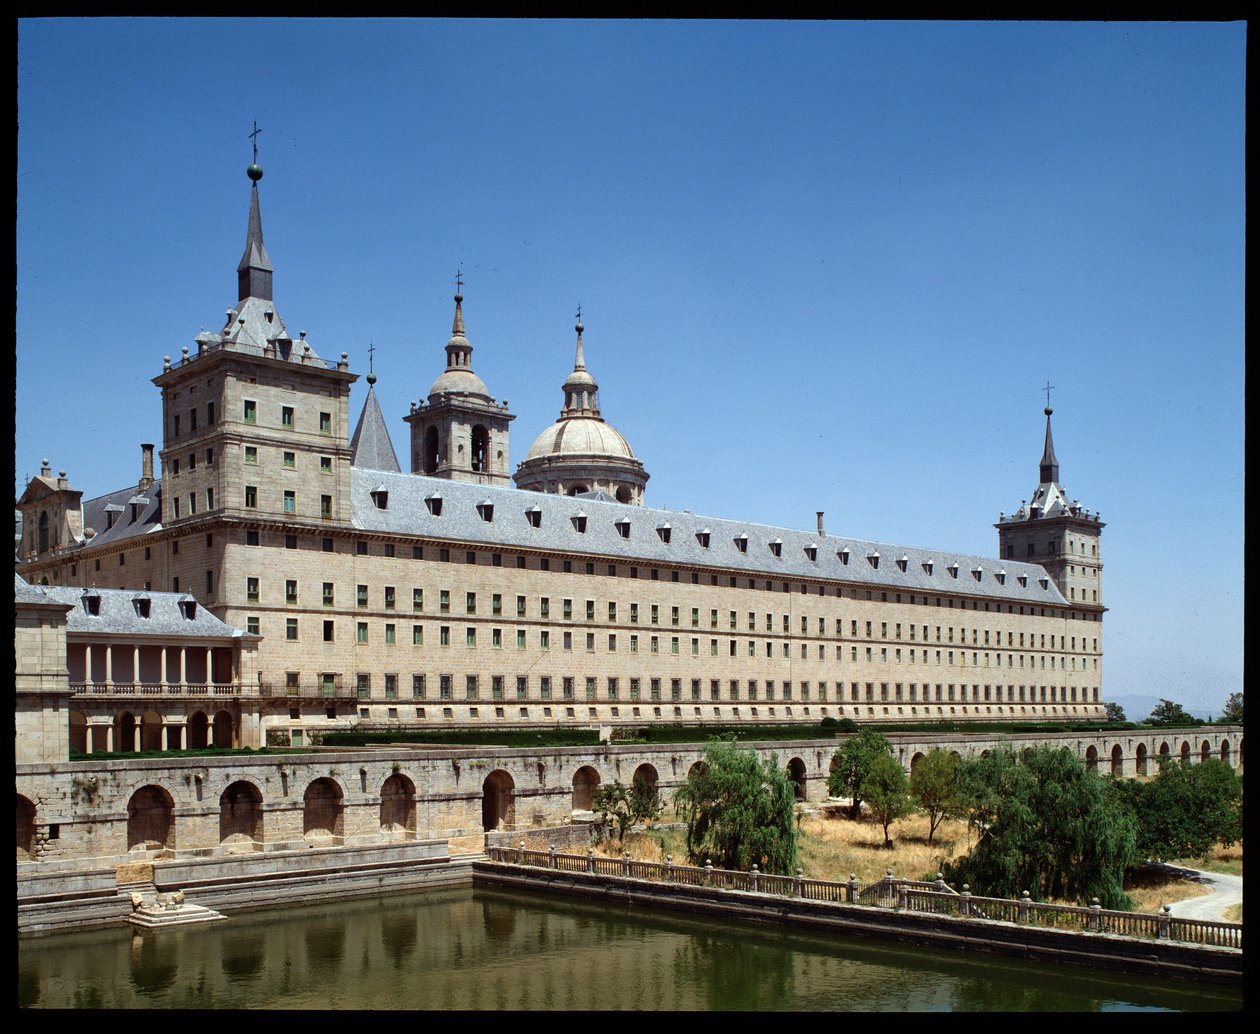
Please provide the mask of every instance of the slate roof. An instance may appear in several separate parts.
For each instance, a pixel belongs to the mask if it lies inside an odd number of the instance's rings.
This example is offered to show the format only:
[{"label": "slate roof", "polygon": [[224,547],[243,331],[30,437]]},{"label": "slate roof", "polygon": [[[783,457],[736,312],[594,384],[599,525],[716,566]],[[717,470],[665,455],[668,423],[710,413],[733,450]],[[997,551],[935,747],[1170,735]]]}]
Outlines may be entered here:
[{"label": "slate roof", "polygon": [[[836,536],[586,498],[577,498],[449,481],[425,476],[351,468],[352,524],[363,531],[422,536],[442,540],[614,558],[637,564],[682,564],[775,579],[826,579],[893,591],[953,593],[1017,603],[1065,605],[1066,601],[1041,565]],[[441,497],[441,516],[431,513],[426,498]],[[386,509],[378,508],[372,496],[387,492]],[[525,513],[533,508],[539,515],[539,527],[534,528]],[[585,532],[577,531],[573,517],[585,515]],[[746,552],[739,549],[734,540],[746,535]],[[628,538],[618,530],[618,522],[628,522]],[[487,522],[481,514],[489,503],[493,518]],[[668,544],[657,530],[669,526]],[[697,536],[707,532],[709,545],[704,547]],[[847,564],[837,555],[847,549]],[[770,548],[777,541],[779,555]]]},{"label": "slate roof", "polygon": [[351,441],[352,466],[395,472],[401,471],[373,386],[369,384],[367,396]]},{"label": "slate roof", "polygon": [[[15,574],[15,602],[59,604],[72,607],[67,616],[67,633],[97,633],[189,639],[260,638],[224,623],[199,604],[191,594],[132,590],[30,585]],[[99,612],[95,615],[89,613],[85,597],[90,595],[99,597]],[[193,617],[189,619],[179,605],[185,602],[196,603]],[[149,600],[149,618],[142,617],[136,601]]]},{"label": "slate roof", "polygon": [[[82,505],[84,531],[91,527],[96,533],[92,539],[85,539],[84,545],[98,546],[121,541],[161,530],[161,480],[157,479],[142,494],[135,485],[89,500],[85,500]],[[109,526],[109,513],[113,513],[113,526]],[[135,520],[131,517],[135,506]]]}]

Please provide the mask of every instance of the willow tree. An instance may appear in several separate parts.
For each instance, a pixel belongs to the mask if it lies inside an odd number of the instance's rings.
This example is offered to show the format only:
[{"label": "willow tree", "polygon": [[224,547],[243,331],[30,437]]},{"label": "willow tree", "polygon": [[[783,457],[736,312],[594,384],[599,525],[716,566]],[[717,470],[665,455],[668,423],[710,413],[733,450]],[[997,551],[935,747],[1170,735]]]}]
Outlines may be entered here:
[{"label": "willow tree", "polygon": [[712,739],[706,748],[703,763],[694,767],[674,797],[677,809],[687,820],[687,854],[695,865],[710,859],[719,868],[749,870],[755,863],[761,871],[791,874],[797,865],[797,834],[794,819],[795,788],[775,756],[766,764],[752,749],[738,747],[733,739]]}]

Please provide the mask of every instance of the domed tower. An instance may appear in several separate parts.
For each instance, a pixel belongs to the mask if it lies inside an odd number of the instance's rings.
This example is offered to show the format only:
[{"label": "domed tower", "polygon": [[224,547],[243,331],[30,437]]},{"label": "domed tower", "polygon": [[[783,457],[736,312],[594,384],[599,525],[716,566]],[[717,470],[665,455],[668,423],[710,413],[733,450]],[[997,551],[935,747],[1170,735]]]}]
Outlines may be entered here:
[{"label": "domed tower", "polygon": [[515,417],[508,412],[507,402],[499,403],[488,394],[485,384],[471,369],[472,347],[466,337],[462,307],[462,284],[457,276],[456,306],[451,337],[446,345],[447,368],[431,387],[427,401],[414,405],[405,420],[411,425],[411,472],[454,480],[507,487],[509,483],[508,464],[508,425]]},{"label": "domed tower", "polygon": [[513,476],[518,488],[567,495],[601,492],[623,503],[642,505],[644,488],[649,476],[623,436],[600,416],[597,381],[586,369],[579,308],[575,365],[573,371],[563,384],[564,404],[559,419],[538,437]]}]

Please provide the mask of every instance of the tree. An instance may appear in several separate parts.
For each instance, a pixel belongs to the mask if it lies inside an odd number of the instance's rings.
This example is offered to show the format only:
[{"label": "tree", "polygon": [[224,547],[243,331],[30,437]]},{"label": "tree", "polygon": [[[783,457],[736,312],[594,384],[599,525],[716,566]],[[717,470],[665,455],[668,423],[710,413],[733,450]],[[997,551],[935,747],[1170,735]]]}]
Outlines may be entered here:
[{"label": "tree", "polygon": [[1138,848],[1141,858],[1165,861],[1178,858],[1205,857],[1218,841],[1230,846],[1242,837],[1242,787],[1237,775],[1226,763],[1214,758],[1193,766],[1161,755],[1157,777],[1147,783],[1130,782],[1127,787],[1138,821]]},{"label": "tree", "polygon": [[687,848],[690,859],[698,864],[710,858],[717,867],[746,870],[756,863],[763,871],[790,875],[797,865],[797,834],[794,821],[795,787],[778,764],[777,756],[764,764],[753,749],[738,747],[733,738],[709,740],[702,765],[695,766],[674,796],[675,806],[687,821]]},{"label": "tree", "polygon": [[939,825],[956,806],[957,757],[953,753],[934,748],[914,765],[909,782],[909,792],[915,803],[929,816],[929,845],[933,843],[935,830]]},{"label": "tree", "polygon": [[1034,900],[1073,899],[1086,903],[1096,896],[1107,909],[1133,907],[1123,889],[1123,872],[1138,859],[1136,818],[1124,791],[1112,780],[1095,776],[1066,748],[1041,747],[1024,751],[1019,759],[1007,749],[961,763],[958,784],[966,813],[981,835],[972,853],[944,867],[947,880],[970,884],[974,891],[988,895],[1014,897],[1027,889]]},{"label": "tree", "polygon": [[893,847],[888,831],[891,823],[909,812],[912,806],[908,790],[909,783],[901,764],[890,755],[879,755],[872,763],[863,781],[863,790],[867,802],[884,829],[885,848]]},{"label": "tree", "polygon": [[1105,710],[1106,721],[1111,722],[1126,722],[1127,720],[1124,710],[1119,704],[1112,702],[1105,702],[1104,706]]},{"label": "tree", "polygon": [[847,796],[852,800],[851,817],[857,819],[860,815],[860,809],[863,796],[863,783],[875,760],[882,756],[893,757],[892,746],[884,735],[872,729],[864,729],[837,749],[832,758],[828,780],[828,794],[834,797]]},{"label": "tree", "polygon": [[1221,721],[1231,724],[1242,724],[1244,720],[1243,713],[1243,692],[1230,693],[1221,716]]},{"label": "tree", "polygon": [[664,803],[655,784],[640,776],[633,780],[628,795],[628,802],[632,823],[653,821],[659,817],[664,809]]},{"label": "tree", "polygon": [[615,824],[618,832],[618,840],[624,842],[625,834],[635,821],[631,809],[628,789],[617,780],[610,784],[604,783],[598,788],[593,801],[593,810],[601,814],[605,828],[611,831]]},{"label": "tree", "polygon": [[1162,698],[1146,720],[1150,724],[1165,726],[1195,726],[1203,724],[1185,711],[1180,704]]}]

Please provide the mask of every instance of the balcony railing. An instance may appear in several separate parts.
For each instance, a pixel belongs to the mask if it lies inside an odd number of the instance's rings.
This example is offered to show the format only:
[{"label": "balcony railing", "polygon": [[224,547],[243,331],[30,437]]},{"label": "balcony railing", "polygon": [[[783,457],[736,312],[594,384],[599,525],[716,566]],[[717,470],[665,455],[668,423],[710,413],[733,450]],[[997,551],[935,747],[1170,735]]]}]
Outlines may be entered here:
[{"label": "balcony railing", "polygon": [[80,682],[70,684],[71,695],[76,696],[184,697],[191,698],[259,697],[259,685],[254,683],[166,683]]}]

